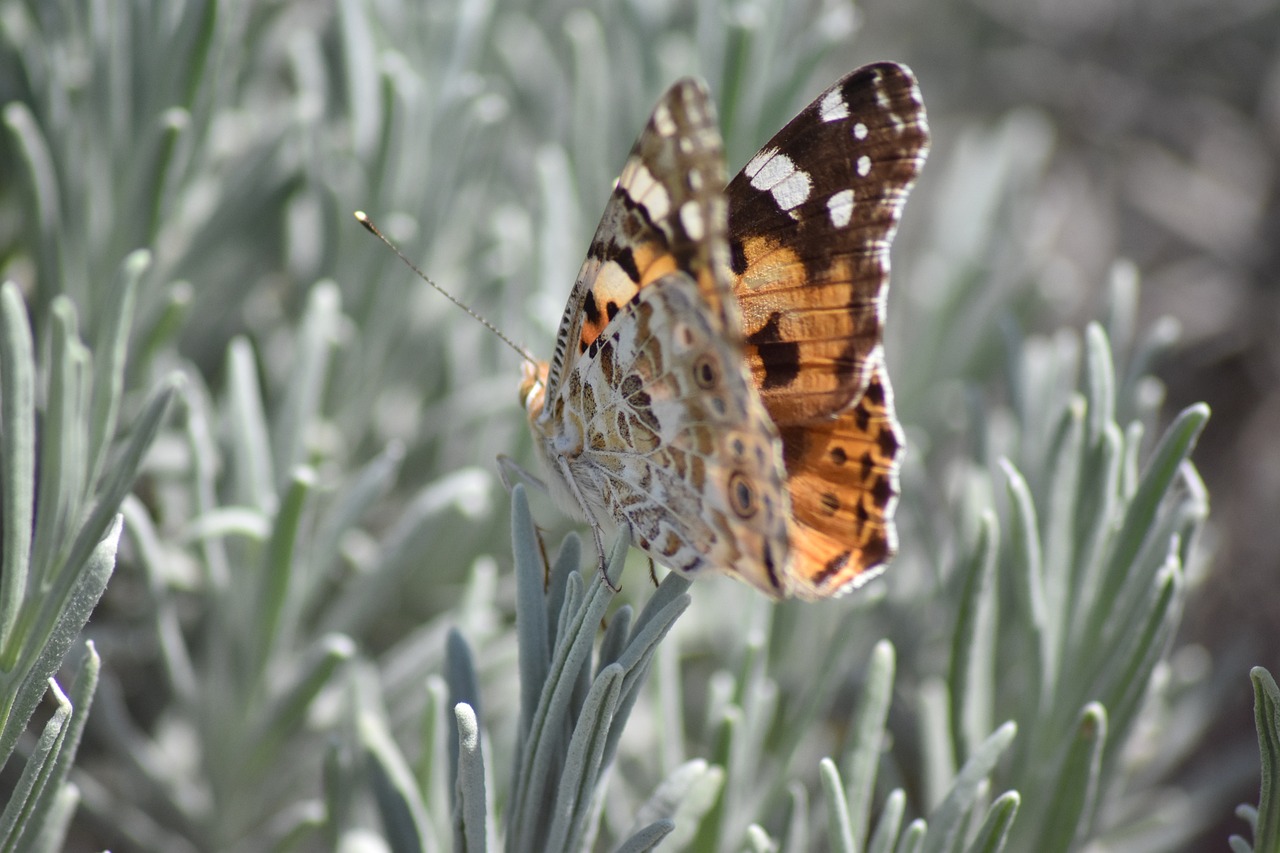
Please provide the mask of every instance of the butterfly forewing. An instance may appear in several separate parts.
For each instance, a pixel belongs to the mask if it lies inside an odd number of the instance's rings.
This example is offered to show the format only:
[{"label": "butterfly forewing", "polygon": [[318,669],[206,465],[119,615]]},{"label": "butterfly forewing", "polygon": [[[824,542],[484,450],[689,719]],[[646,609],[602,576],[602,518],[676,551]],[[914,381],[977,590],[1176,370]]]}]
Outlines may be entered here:
[{"label": "butterfly forewing", "polygon": [[890,246],[907,193],[924,162],[929,140],[924,109],[914,77],[901,65],[883,63],[860,68],[834,85],[774,136],[729,184],[731,262],[744,320],[748,361],[769,413],[780,426],[811,421],[841,412],[858,400],[869,378],[867,357],[882,339]]},{"label": "butterfly forewing", "polygon": [[676,83],[658,104],[622,170],[563,316],[554,357],[543,383],[528,381],[546,396],[526,395],[532,425],[560,501],[588,518],[594,529],[627,525],[634,543],[662,564],[689,574],[704,568],[731,573],[778,598],[790,592],[785,567],[790,512],[780,440],[753,386],[743,357],[741,324],[729,270],[723,151],[712,105],[705,87],[693,80]]},{"label": "butterfly forewing", "polygon": [[741,336],[737,315],[724,306],[732,284],[723,271],[727,268],[726,215],[723,188],[726,178],[723,150],[714,109],[705,86],[690,78],[676,82],[662,98],[630,153],[612,193],[562,317],[547,382],[554,387],[570,364],[592,343],[637,290],[680,268],[693,274],[707,301],[732,337]]}]

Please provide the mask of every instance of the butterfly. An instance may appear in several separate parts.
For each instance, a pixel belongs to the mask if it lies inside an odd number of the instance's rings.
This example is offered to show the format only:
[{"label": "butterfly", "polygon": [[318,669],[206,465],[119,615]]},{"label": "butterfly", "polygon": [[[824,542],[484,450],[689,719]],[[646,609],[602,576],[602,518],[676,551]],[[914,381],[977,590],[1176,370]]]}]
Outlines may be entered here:
[{"label": "butterfly", "polygon": [[890,246],[907,196],[926,158],[929,137],[922,97],[909,68],[881,62],[858,69],[834,84],[773,137],[729,182],[712,98],[702,82],[683,78],[662,96],[624,164],[565,308],[550,362],[526,362],[519,391],[552,494],[564,509],[587,520],[603,560],[603,531],[625,527],[633,544],[660,564],[688,576],[722,571],[776,598],[818,599],[840,595],[875,575],[895,553],[899,465],[904,446],[882,350]]}]

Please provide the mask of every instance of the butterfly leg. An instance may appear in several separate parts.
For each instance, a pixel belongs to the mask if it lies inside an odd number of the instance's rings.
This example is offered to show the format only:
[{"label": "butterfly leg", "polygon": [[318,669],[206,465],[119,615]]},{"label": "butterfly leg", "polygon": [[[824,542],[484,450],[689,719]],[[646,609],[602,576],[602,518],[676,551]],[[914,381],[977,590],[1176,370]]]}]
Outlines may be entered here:
[{"label": "butterfly leg", "polygon": [[598,556],[598,570],[604,582],[612,592],[617,593],[622,590],[610,580],[606,568],[607,559],[601,527],[590,510],[572,474],[567,457],[563,456],[558,456],[558,462],[567,484],[578,505],[583,517],[587,522],[591,529]]},{"label": "butterfly leg", "polygon": [[523,481],[535,487],[544,494],[548,492],[548,488],[545,482],[530,471],[526,469],[510,457],[500,453],[497,457],[500,479],[506,491],[510,492],[516,481]]}]

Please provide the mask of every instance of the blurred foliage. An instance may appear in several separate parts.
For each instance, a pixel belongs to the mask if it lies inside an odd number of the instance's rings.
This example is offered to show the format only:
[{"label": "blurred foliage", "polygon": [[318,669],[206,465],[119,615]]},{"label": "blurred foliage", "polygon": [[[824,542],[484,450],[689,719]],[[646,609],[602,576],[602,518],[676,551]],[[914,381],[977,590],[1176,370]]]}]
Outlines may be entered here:
[{"label": "blurred foliage", "polygon": [[[1245,828],[1231,807],[1243,799],[1255,850],[1276,843],[1276,685],[1259,667],[1247,692],[1243,674],[1274,651],[1277,538],[1274,188],[1280,73],[1275,0],[1059,4],[712,0],[694,5],[614,0],[594,9],[560,2],[0,0],[0,351],[2,755],[0,848],[154,850],[332,849],[362,843],[432,850],[502,838],[511,850],[571,837],[641,850],[665,834],[665,849],[1199,850]],[[540,541],[515,503],[516,548],[492,457],[529,458],[511,351],[418,282],[349,218],[362,207],[433,276],[537,353],[547,354],[570,285],[616,170],[656,96],[679,74],[701,73],[716,93],[732,169],[832,78],[885,57],[911,63],[920,78],[936,142],[897,241],[887,356],[910,443],[899,519],[903,551],[883,581],[838,603],[773,605],[722,579],[653,592],[634,556],[614,602],[571,571],[578,546],[566,539],[545,601],[533,582],[567,521],[532,495]],[[532,661],[580,638],[563,682]],[[561,684],[556,726],[531,736],[536,707]],[[641,652],[623,642],[659,623],[668,639]],[[644,606],[684,597],[688,609],[651,623]],[[537,801],[572,805],[545,822],[520,822]],[[1205,536],[1209,490],[1221,534]],[[1245,735],[1252,697],[1259,741]],[[609,625],[588,655],[600,614]]]}]

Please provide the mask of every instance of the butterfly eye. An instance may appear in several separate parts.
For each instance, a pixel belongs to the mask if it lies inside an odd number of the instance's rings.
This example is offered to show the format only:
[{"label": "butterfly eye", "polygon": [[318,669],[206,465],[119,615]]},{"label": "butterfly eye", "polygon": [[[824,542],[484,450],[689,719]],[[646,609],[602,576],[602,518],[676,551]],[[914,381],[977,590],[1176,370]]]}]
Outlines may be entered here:
[{"label": "butterfly eye", "polygon": [[757,505],[755,491],[747,477],[742,472],[734,472],[729,479],[729,500],[731,508],[740,517],[745,519],[753,516],[757,511]]},{"label": "butterfly eye", "polygon": [[713,356],[705,355],[696,360],[693,369],[693,375],[698,386],[704,390],[711,390],[718,384],[719,376],[718,366]]}]

